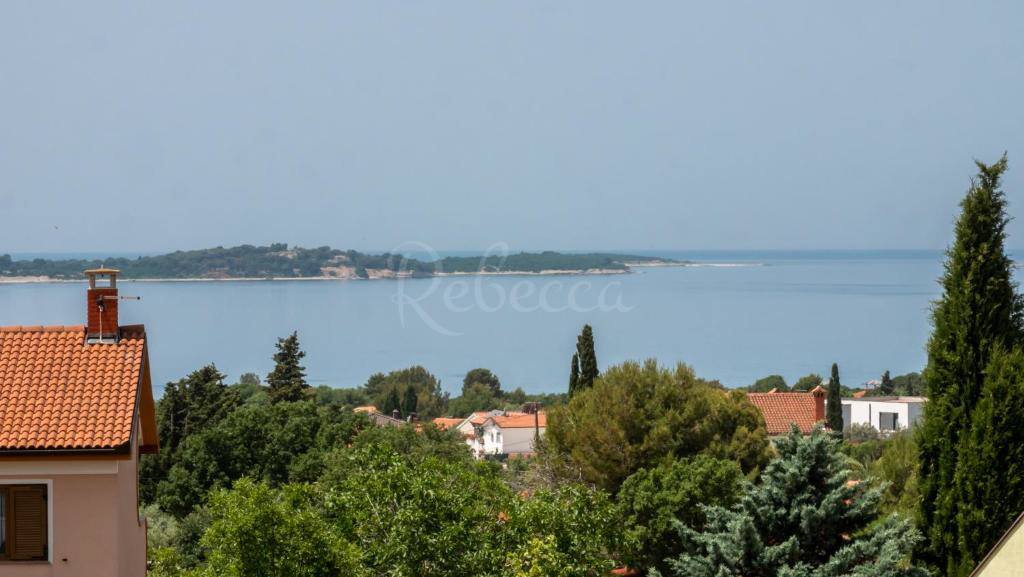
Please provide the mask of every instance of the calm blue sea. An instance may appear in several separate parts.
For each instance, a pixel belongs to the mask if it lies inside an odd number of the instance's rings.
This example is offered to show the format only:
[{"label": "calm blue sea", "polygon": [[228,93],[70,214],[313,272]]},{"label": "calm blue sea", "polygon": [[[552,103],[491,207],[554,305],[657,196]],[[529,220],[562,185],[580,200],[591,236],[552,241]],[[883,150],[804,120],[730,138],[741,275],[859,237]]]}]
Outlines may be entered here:
[{"label": "calm blue sea", "polygon": [[[687,362],[701,375],[736,387],[776,372],[790,381],[810,372],[827,374],[833,362],[839,362],[843,383],[856,386],[889,370],[895,375],[922,369],[926,359],[924,349],[929,332],[929,303],[937,297],[942,255],[939,251],[769,251],[625,251],[695,260],[707,266],[676,268],[643,268],[630,275],[543,277],[491,277],[479,279],[482,303],[474,299],[476,277],[385,281],[124,282],[121,294],[142,296],[142,300],[121,302],[122,324],[147,324],[154,380],[160,385],[212,361],[232,379],[249,370],[264,375],[271,369],[275,338],[297,330],[307,354],[305,362],[312,383],[348,387],[362,384],[373,373],[419,364],[436,373],[447,390],[458,392],[464,372],[475,367],[488,367],[498,373],[505,388],[521,387],[531,392],[564,390],[577,333],[585,322],[593,325],[600,366],[653,356],[665,363]],[[82,324],[84,317],[84,284],[0,285],[0,324]],[[627,310],[557,311],[568,303],[570,287],[579,282],[574,298],[581,307],[594,307],[602,290],[609,305],[619,300]],[[539,306],[542,290],[550,310],[529,308]],[[508,297],[514,289],[519,297],[515,308]]]}]

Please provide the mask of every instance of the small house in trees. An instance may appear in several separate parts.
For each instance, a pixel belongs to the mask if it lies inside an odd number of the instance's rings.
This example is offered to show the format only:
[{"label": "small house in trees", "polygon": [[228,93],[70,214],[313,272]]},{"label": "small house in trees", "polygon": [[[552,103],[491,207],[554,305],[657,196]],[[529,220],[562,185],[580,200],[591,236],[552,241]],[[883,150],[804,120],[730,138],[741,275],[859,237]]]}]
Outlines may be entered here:
[{"label": "small house in trees", "polygon": [[[116,269],[88,270],[87,324],[74,326],[0,326],[0,577],[68,576],[81,577],[143,577],[146,572],[146,523],[139,513],[137,483],[139,454],[156,452],[158,443],[145,328],[141,325],[119,326]],[[109,286],[98,287],[96,278],[109,279]]]},{"label": "small house in trees", "polygon": [[531,456],[536,453],[536,440],[543,437],[546,429],[546,415],[542,410],[534,414],[516,413],[489,417],[484,423],[481,428],[482,455]]},{"label": "small house in trees", "polygon": [[855,424],[868,425],[883,433],[890,433],[912,427],[922,418],[926,401],[924,397],[887,396],[875,397],[862,396],[858,398],[842,398],[843,422],[846,429]]},{"label": "small house in trees", "polygon": [[774,390],[766,393],[749,393],[748,398],[760,411],[764,418],[768,434],[773,437],[788,434],[795,424],[803,434],[810,434],[816,425],[825,421],[826,390],[822,387],[818,386],[807,392],[778,392]]},{"label": "small house in trees", "polygon": [[1020,575],[1024,572],[1024,521],[1024,514],[1021,514],[988,553],[971,574],[971,577],[998,577]]}]

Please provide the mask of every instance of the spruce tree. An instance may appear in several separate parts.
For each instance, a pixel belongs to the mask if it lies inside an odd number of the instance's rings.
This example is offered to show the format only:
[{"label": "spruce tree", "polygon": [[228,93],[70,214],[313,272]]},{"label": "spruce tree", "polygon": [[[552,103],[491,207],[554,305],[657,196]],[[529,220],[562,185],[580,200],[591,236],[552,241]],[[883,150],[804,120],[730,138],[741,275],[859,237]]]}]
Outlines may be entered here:
[{"label": "spruce tree", "polygon": [[844,424],[843,421],[841,401],[841,386],[839,378],[839,372],[837,364],[833,363],[831,370],[831,378],[828,386],[826,404],[826,424],[833,433],[841,436]]},{"label": "spruce tree", "polygon": [[592,387],[595,380],[599,374],[596,357],[593,333],[590,324],[585,324],[578,338],[577,347],[577,351],[579,367],[579,377],[577,385],[578,390],[588,389]]},{"label": "spruce tree", "polygon": [[305,380],[304,367],[299,364],[305,353],[300,348],[297,332],[293,332],[289,337],[278,339],[277,352],[273,358],[276,364],[275,368],[267,377],[267,382],[269,386],[269,395],[273,403],[283,401],[297,401],[304,398],[305,392],[309,387]]},{"label": "spruce tree", "polygon": [[403,404],[403,412],[407,417],[417,412],[418,397],[415,387],[411,386],[406,388],[405,396]]},{"label": "spruce tree", "polygon": [[848,483],[850,472],[847,460],[839,450],[839,442],[818,428],[805,438],[795,426],[790,434],[777,442],[778,458],[766,467],[758,484],[749,483],[739,503],[731,508],[711,507],[705,510],[707,520],[703,532],[687,527],[681,529],[684,551],[670,563],[676,576],[683,577],[845,577],[852,575],[879,577],[914,577],[927,575],[927,571],[905,565],[905,558],[921,537],[908,521],[893,516],[875,524],[882,493],[870,480],[856,484]]},{"label": "spruce tree", "polygon": [[570,398],[576,393],[579,387],[579,360],[578,353],[574,353],[572,357],[568,391]]},{"label": "spruce tree", "polygon": [[1006,155],[992,166],[977,162],[979,172],[961,203],[961,213],[955,225],[955,241],[948,250],[941,282],[943,294],[933,306],[932,315],[934,329],[928,345],[928,364],[924,376],[929,401],[925,406],[925,418],[919,432],[920,463],[921,516],[927,547],[922,556],[949,575],[961,575],[969,563],[962,555],[959,519],[974,516],[971,510],[960,511],[955,480],[960,462],[962,438],[971,430],[973,414],[982,394],[986,369],[996,348],[1010,350],[1021,341],[1023,304],[1012,279],[1013,264],[1005,252],[1006,198],[1000,187],[1000,179],[1007,166]]}]

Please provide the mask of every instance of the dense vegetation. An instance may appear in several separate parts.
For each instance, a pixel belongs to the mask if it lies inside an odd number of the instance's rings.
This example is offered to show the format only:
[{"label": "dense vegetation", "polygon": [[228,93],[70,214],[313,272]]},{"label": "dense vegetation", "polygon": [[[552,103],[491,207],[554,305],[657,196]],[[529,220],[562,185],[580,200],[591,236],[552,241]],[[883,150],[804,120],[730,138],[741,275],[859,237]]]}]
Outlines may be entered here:
[{"label": "dense vegetation", "polygon": [[[652,361],[609,367],[575,395],[527,396],[520,390],[505,392],[498,376],[483,367],[468,371],[458,398],[441,394],[438,380],[421,366],[372,376],[362,388],[352,390],[312,389],[304,381],[298,334],[279,339],[267,385],[250,372],[231,386],[212,364],[168,385],[157,407],[161,453],[144,457],[140,474],[141,497],[149,520],[151,573],[163,577],[382,575],[406,576],[600,576],[617,566],[670,571],[677,556],[694,554],[689,536],[710,526],[709,507],[735,508],[758,484],[758,475],[775,461],[759,413],[742,395],[698,378],[683,364],[670,371]],[[466,414],[474,410],[539,403],[549,412],[548,435],[536,460],[475,461],[459,434],[424,423],[382,428],[352,408],[370,402],[392,402],[397,397],[403,417],[411,401],[422,414]],[[847,463],[857,462],[828,444],[828,454]]]},{"label": "dense vegetation", "polygon": [[955,228],[956,239],[948,251],[942,283],[943,295],[933,308],[934,331],[928,344],[929,363],[924,375],[928,397],[924,425],[918,441],[920,449],[921,520],[927,543],[921,556],[949,577],[969,574],[1024,507],[1024,450],[1024,391],[1024,351],[1024,303],[1013,280],[1013,264],[1005,252],[1006,199],[999,183],[1007,165],[1005,156],[993,165],[978,164],[979,171],[961,204],[962,211]]},{"label": "dense vegetation", "polygon": [[133,258],[81,259],[50,260],[44,259],[14,260],[8,255],[0,255],[0,277],[41,276],[59,279],[80,279],[83,270],[105,266],[120,269],[124,278],[146,279],[163,278],[251,278],[345,276],[345,271],[362,278],[368,278],[372,271],[393,273],[402,270],[417,276],[428,276],[438,272],[538,272],[548,270],[580,272],[592,269],[627,270],[629,263],[677,263],[681,261],[651,257],[601,253],[567,254],[550,251],[507,255],[503,262],[500,257],[446,257],[436,262],[411,259],[403,260],[401,255],[382,254],[374,255],[351,250],[345,251],[324,246],[316,248],[290,247],[282,242],[266,246],[243,245],[227,248],[220,247]]}]

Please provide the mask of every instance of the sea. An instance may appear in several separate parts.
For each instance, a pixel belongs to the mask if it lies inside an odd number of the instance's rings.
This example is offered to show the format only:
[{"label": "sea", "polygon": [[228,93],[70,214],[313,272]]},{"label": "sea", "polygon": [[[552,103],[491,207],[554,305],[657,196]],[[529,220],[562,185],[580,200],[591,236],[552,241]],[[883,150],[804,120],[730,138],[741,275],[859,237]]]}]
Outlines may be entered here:
[{"label": "sea", "polygon": [[[399,280],[336,280],[119,282],[121,295],[141,297],[120,302],[121,324],[146,324],[155,388],[212,362],[233,382],[245,371],[264,376],[272,369],[276,340],[297,330],[305,356],[303,360],[310,384],[357,387],[373,374],[421,364],[439,378],[444,389],[457,396],[465,372],[476,367],[490,368],[508,391],[520,386],[527,392],[564,392],[577,336],[584,324],[592,325],[600,368],[628,361],[654,358],[667,367],[686,362],[702,377],[738,387],[777,373],[790,382],[813,372],[827,376],[833,362],[838,363],[843,384],[855,386],[877,378],[887,369],[894,375],[921,370],[925,364],[931,304],[940,294],[942,251],[678,251],[620,250],[615,252],[694,260],[694,266],[636,268],[631,274],[605,275],[452,276]],[[0,284],[0,325],[83,324],[86,304],[84,283]]]}]

